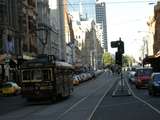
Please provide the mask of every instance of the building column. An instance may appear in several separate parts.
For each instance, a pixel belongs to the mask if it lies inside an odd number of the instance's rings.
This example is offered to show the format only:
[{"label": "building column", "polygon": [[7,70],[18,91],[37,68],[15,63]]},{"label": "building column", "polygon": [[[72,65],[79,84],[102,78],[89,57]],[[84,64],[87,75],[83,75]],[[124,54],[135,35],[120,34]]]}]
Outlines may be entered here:
[{"label": "building column", "polygon": [[59,9],[59,18],[60,24],[59,22],[60,28],[59,35],[61,43],[60,41],[60,50],[59,48],[60,52],[60,59],[65,60],[66,60],[66,47],[65,36],[65,32],[64,27],[65,29],[64,16],[64,7],[65,9],[64,4],[64,0],[57,0],[57,4]]}]

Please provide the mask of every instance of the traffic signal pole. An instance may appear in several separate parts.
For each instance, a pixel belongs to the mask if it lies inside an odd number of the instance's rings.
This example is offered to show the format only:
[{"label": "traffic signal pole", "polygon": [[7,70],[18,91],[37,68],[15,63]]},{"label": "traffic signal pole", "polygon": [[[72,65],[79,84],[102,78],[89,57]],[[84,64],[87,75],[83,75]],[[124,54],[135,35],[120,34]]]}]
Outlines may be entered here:
[{"label": "traffic signal pole", "polygon": [[115,54],[115,62],[118,67],[118,69],[120,72],[120,79],[115,89],[112,94],[112,96],[124,96],[124,95],[126,96],[131,95],[131,92],[130,92],[128,87],[125,83],[125,81],[123,77],[123,73],[122,69],[123,63],[122,61],[124,52],[124,43],[121,39],[120,37],[118,41],[112,41],[111,43],[111,47],[113,48],[117,48],[118,50]]}]

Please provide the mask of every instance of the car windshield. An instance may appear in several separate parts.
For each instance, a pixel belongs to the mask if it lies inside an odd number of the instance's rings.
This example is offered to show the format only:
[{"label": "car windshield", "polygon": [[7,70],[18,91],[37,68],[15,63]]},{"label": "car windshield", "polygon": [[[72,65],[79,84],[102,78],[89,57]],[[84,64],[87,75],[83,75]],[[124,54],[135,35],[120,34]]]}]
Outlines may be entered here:
[{"label": "car windshield", "polygon": [[139,69],[137,73],[139,76],[150,76],[152,72],[152,69]]},{"label": "car windshield", "polygon": [[8,83],[7,83],[3,85],[3,89],[4,88],[12,87],[12,85]]}]

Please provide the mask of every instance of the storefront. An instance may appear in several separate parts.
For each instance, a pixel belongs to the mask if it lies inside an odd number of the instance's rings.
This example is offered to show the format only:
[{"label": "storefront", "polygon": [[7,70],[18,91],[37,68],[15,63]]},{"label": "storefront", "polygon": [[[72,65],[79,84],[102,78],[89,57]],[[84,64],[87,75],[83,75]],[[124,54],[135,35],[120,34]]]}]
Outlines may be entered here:
[{"label": "storefront", "polygon": [[160,72],[160,56],[149,56],[143,59],[143,64],[145,65],[150,64],[153,69],[154,72]]},{"label": "storefront", "polygon": [[1,54],[0,57],[0,81],[1,83],[7,81],[11,81],[9,80],[17,82],[18,81],[17,68],[17,62],[16,62],[17,60],[12,56],[8,57],[8,55],[6,54]]}]

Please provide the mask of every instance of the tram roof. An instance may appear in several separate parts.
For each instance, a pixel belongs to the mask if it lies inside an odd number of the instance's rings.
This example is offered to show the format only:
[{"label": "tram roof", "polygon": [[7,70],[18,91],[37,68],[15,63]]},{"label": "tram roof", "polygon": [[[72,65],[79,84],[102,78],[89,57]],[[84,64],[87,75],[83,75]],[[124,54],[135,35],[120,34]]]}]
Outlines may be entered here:
[{"label": "tram roof", "polygon": [[63,67],[73,69],[73,66],[70,64],[66,62],[60,61],[54,61],[48,62],[44,60],[32,60],[30,61],[26,61],[22,66],[22,68],[29,68],[44,67]]}]

